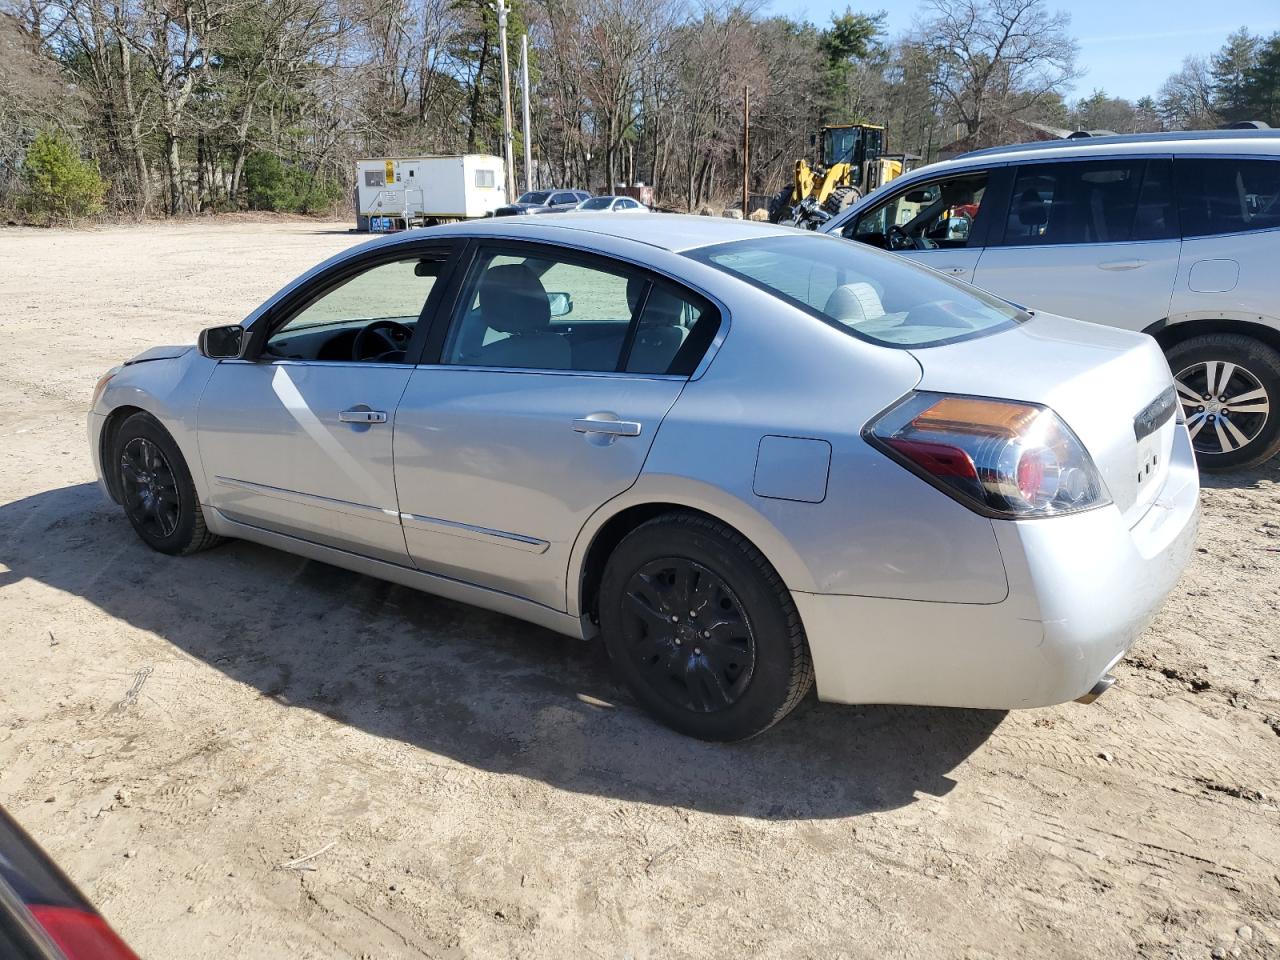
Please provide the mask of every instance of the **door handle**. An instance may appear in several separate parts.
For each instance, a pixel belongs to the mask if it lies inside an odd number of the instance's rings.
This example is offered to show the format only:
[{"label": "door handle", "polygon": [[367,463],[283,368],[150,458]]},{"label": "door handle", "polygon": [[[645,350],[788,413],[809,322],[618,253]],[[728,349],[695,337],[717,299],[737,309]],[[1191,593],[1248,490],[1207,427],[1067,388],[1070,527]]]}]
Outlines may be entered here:
[{"label": "door handle", "polygon": [[366,408],[357,407],[338,412],[338,418],[340,422],[365,424],[386,423],[389,415],[384,411],[373,410]]},{"label": "door handle", "polygon": [[642,425],[638,422],[619,420],[615,418],[605,419],[593,416],[585,418],[573,419],[572,426],[574,431],[586,434],[599,434],[611,436],[635,437],[641,434]]},{"label": "door handle", "polygon": [[1112,271],[1124,271],[1136,269],[1146,265],[1147,261],[1142,259],[1130,259],[1128,260],[1119,260],[1103,262],[1098,265],[1100,269]]},{"label": "door handle", "polygon": [[968,272],[968,268],[963,266],[946,266],[937,268],[942,272],[952,275],[960,275]]}]

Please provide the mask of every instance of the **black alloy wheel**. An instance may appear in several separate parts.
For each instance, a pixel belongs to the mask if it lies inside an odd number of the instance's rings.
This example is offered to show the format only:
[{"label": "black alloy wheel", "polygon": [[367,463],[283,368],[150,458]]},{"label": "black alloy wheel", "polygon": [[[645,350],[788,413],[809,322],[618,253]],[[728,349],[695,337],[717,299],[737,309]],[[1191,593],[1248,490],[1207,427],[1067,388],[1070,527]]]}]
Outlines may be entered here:
[{"label": "black alloy wheel", "polygon": [[633,573],[625,588],[623,619],[624,643],[654,690],[677,707],[703,714],[726,709],[739,700],[752,679],[756,657],[756,646],[752,626],[739,599],[723,578],[696,561],[681,557],[664,557],[651,561]]},{"label": "black alloy wheel", "polygon": [[159,540],[170,538],[178,528],[182,504],[178,483],[173,468],[156,443],[140,435],[131,439],[121,449],[119,462],[122,491],[126,513],[137,529]]}]

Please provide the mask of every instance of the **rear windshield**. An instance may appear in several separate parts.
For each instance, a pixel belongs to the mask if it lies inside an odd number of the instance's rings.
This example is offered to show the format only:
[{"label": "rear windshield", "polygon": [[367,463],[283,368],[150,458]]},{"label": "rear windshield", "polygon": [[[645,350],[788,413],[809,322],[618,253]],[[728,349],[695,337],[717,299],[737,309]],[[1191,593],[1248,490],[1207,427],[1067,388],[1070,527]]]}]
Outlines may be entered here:
[{"label": "rear windshield", "polygon": [[899,347],[929,347],[987,334],[1028,319],[1025,311],[961,281],[954,280],[902,258],[835,237],[801,234],[744,240],[688,251],[687,256],[711,265],[755,285],[853,335],[881,345]]}]

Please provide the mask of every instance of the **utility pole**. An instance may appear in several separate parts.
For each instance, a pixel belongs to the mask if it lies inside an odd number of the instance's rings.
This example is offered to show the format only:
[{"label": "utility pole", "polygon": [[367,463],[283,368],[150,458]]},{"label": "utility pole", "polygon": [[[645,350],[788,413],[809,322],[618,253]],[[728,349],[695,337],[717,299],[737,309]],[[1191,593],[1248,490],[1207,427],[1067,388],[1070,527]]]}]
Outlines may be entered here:
[{"label": "utility pole", "polygon": [[749,87],[744,84],[743,131],[743,141],[742,145],[743,165],[742,194],[741,198],[743,218],[749,217],[749,176],[750,154],[749,111],[750,110]]},{"label": "utility pole", "polygon": [[504,0],[498,0],[492,5],[498,17],[500,62],[502,78],[501,91],[502,97],[503,121],[504,158],[506,173],[506,189],[508,202],[515,201],[515,186],[511,100],[506,28],[507,22],[507,8]]},{"label": "utility pole", "polygon": [[527,34],[522,35],[521,46],[521,63],[520,67],[522,91],[522,108],[525,188],[526,192],[533,191],[531,151],[530,90],[530,83],[528,59],[528,39]]}]

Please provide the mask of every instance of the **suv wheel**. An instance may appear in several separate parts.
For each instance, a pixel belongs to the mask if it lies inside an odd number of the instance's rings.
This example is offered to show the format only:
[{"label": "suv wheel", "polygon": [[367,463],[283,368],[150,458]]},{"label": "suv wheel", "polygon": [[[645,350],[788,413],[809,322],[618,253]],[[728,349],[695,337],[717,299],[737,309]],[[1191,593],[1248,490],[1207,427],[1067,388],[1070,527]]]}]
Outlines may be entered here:
[{"label": "suv wheel", "polygon": [[1226,471],[1256,466],[1280,451],[1280,352],[1249,336],[1237,334],[1215,334],[1190,338],[1174,346],[1166,353],[1200,468],[1206,471]]}]

